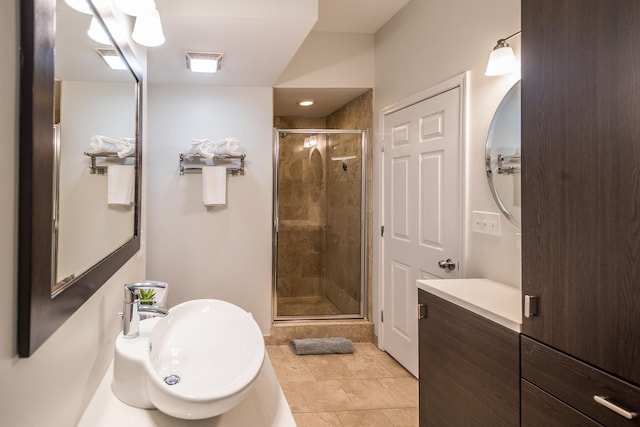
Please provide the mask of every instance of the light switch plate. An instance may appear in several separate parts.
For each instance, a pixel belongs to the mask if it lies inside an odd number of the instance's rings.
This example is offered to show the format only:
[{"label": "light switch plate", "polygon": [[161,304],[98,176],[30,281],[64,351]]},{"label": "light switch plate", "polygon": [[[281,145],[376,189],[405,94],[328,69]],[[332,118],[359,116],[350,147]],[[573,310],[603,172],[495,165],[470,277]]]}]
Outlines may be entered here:
[{"label": "light switch plate", "polygon": [[472,211],[471,221],[472,219],[472,232],[497,236],[501,236],[501,214],[493,212],[476,211]]}]

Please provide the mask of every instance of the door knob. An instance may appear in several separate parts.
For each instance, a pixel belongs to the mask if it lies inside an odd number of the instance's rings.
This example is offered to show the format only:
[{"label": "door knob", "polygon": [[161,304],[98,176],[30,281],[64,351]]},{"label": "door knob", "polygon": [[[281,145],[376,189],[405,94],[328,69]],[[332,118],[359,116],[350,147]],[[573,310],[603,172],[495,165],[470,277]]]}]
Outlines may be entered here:
[{"label": "door knob", "polygon": [[439,260],[438,265],[441,269],[453,271],[456,267],[456,261],[450,258],[445,260]]}]

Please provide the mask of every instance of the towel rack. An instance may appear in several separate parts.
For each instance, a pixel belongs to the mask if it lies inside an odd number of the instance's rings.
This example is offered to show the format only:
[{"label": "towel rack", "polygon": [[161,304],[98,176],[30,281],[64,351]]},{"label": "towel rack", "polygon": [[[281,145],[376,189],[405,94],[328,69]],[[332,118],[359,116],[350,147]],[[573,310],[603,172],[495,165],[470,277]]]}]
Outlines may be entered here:
[{"label": "towel rack", "polygon": [[208,158],[195,153],[179,153],[179,171],[180,175],[191,172],[197,173],[202,171],[202,167],[206,164],[200,163],[200,167],[187,166],[188,163],[192,163],[201,160],[212,160],[214,164],[218,161],[233,161],[236,166],[227,167],[227,172],[234,176],[239,175],[244,175],[245,171],[244,166],[244,161],[246,154],[231,155],[229,154],[215,154],[212,159],[208,159]]},{"label": "towel rack", "polygon": [[509,155],[497,154],[498,170],[498,174],[513,174],[520,173],[520,161],[521,157],[519,154]]},{"label": "towel rack", "polygon": [[120,158],[117,153],[111,152],[102,152],[94,153],[84,152],[84,155],[90,157],[91,163],[89,168],[90,174],[105,175],[108,167],[104,165],[96,165],[96,158],[100,157],[105,158],[114,158],[121,159],[130,158],[134,158],[136,154],[130,154],[123,158]]}]

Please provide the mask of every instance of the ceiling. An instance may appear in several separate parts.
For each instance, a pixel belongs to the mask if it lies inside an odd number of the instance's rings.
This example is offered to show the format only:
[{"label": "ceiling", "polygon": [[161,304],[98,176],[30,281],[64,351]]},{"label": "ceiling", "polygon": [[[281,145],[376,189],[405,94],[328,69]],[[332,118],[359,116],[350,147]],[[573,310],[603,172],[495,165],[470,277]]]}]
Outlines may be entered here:
[{"label": "ceiling", "polygon": [[[165,45],[148,49],[148,78],[150,83],[181,84],[205,84],[227,86],[273,86],[311,31],[358,33],[373,34],[410,0],[162,0],[155,0],[160,13],[166,39]],[[184,51],[221,52],[225,54],[222,73],[210,74],[191,73],[185,69]]]},{"label": "ceiling", "polygon": [[[148,81],[152,84],[202,84],[218,86],[244,86],[273,87],[311,31],[327,32],[373,34],[410,0],[155,0],[160,13],[166,41],[162,46],[149,48],[147,52]],[[275,89],[275,112],[280,115],[303,115],[324,116],[363,93],[368,88],[338,89],[287,89]],[[86,49],[70,49],[56,54],[68,65],[65,78],[72,78],[72,74],[85,74],[84,62],[105,70],[105,66],[92,48],[100,46],[88,39],[85,34],[90,16],[80,14],[66,7],[62,9],[66,19],[82,22],[71,25],[58,25],[58,31],[70,42],[87,44]],[[191,73],[186,69],[184,55],[185,51],[221,52],[225,54],[222,71],[214,74]],[[300,113],[290,109],[302,97],[310,97],[320,102]],[[118,73],[123,78],[131,78],[125,73]],[[78,31],[60,31],[77,27]]]},{"label": "ceiling", "polygon": [[[274,116],[324,117],[332,113],[349,102],[362,94],[370,88],[274,88]],[[301,107],[296,104],[302,99],[310,99],[315,101],[314,105],[307,107]]]}]

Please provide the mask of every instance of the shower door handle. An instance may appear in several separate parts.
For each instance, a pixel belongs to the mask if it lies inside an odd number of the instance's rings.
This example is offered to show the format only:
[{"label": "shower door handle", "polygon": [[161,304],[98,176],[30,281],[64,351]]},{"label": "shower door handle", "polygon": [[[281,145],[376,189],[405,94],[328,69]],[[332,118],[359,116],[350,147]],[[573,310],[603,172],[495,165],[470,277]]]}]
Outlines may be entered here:
[{"label": "shower door handle", "polygon": [[438,267],[445,270],[453,271],[456,267],[456,261],[450,258],[445,260],[440,260],[438,263]]},{"label": "shower door handle", "polygon": [[278,233],[279,231],[279,219],[276,217],[274,220],[274,225],[275,233]]}]

